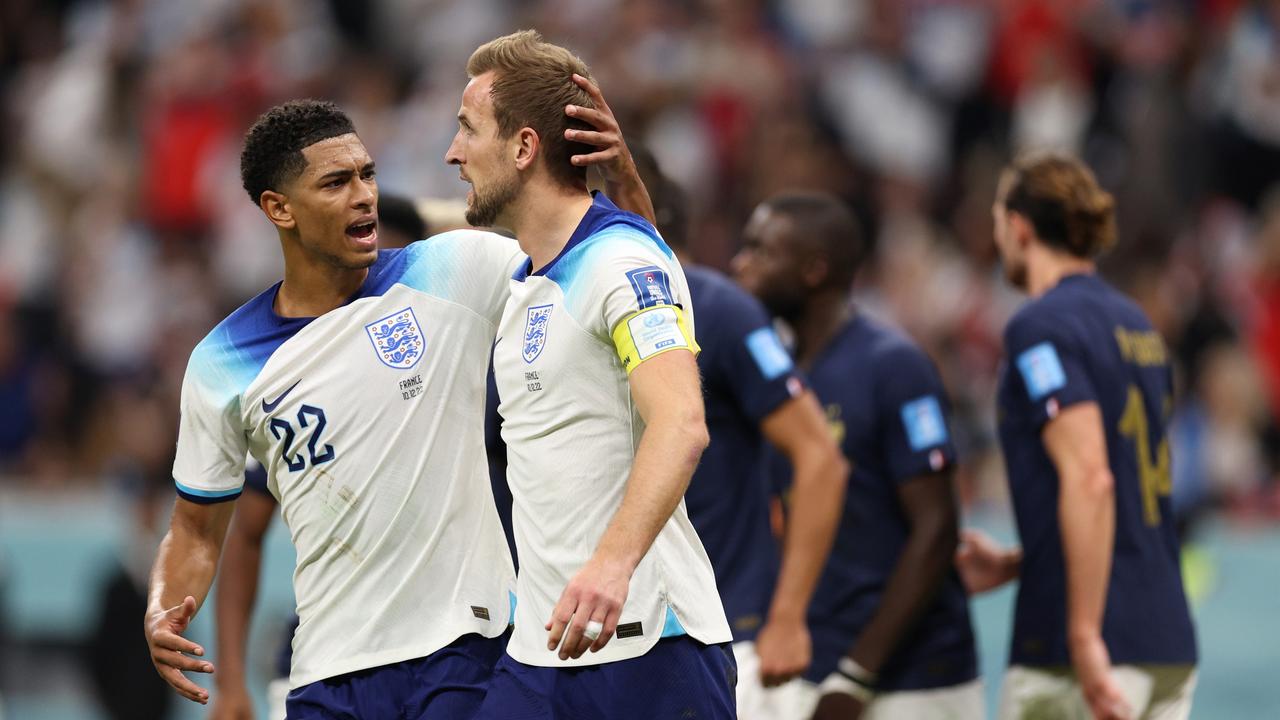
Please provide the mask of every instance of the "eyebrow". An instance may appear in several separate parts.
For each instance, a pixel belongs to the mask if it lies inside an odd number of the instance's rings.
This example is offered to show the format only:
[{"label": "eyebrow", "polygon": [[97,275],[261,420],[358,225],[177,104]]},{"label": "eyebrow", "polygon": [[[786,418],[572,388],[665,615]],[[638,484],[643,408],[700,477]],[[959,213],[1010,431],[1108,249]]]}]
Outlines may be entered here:
[{"label": "eyebrow", "polygon": [[[354,172],[348,168],[339,168],[325,174],[318,178],[317,182],[324,182],[332,179],[336,179],[349,176]],[[371,171],[375,169],[375,163],[371,160],[359,168],[361,173]]]}]

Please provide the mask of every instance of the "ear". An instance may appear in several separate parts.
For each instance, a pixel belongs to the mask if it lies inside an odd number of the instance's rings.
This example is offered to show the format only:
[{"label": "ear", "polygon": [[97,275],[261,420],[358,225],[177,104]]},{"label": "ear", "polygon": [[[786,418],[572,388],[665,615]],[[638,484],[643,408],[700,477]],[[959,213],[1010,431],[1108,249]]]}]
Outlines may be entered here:
[{"label": "ear", "polygon": [[830,265],[826,259],[818,256],[814,256],[806,260],[802,268],[800,276],[802,281],[807,288],[814,289],[821,287],[828,281],[830,273]]},{"label": "ear", "polygon": [[528,127],[520,129],[514,136],[512,147],[513,157],[516,169],[522,171],[531,168],[540,149],[540,139],[536,131]]},{"label": "ear", "polygon": [[260,207],[267,216],[270,221],[280,229],[291,230],[296,227],[296,220],[293,215],[287,196],[271,190],[267,190],[262,193],[259,201]]},{"label": "ear", "polygon": [[1025,251],[1030,244],[1034,234],[1034,228],[1025,216],[1017,212],[1007,212],[1009,228],[1013,236],[1013,239],[1019,248]]}]

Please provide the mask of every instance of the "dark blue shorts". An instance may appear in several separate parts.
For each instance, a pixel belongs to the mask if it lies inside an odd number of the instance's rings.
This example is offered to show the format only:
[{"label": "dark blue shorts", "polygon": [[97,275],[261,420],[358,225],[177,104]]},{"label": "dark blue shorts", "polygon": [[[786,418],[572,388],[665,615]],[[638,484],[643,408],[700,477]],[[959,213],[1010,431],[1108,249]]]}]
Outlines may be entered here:
[{"label": "dark blue shorts", "polygon": [[466,720],[472,717],[483,701],[496,664],[504,655],[509,632],[500,637],[491,639],[475,634],[464,635],[449,645],[425,657],[358,671],[320,680],[292,690],[286,700],[287,720]]},{"label": "dark blue shorts", "polygon": [[736,716],[735,692],[737,671],[730,644],[704,645],[687,636],[662,639],[645,656],[601,665],[572,668],[555,668],[524,665],[505,654],[498,664],[486,699],[473,720],[733,720]]}]

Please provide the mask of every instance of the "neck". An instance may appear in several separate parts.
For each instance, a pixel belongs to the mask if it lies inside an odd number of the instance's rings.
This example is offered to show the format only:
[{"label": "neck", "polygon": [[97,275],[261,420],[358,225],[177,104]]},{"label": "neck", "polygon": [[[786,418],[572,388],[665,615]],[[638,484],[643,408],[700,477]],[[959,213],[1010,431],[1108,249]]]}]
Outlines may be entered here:
[{"label": "neck", "polygon": [[1031,297],[1039,297],[1054,287],[1067,275],[1096,272],[1096,263],[1091,259],[1077,257],[1039,245],[1033,245],[1030,250],[1027,265],[1027,281],[1026,290]]},{"label": "neck", "polygon": [[801,368],[810,368],[814,360],[852,315],[852,311],[846,293],[834,290],[825,290],[811,297],[806,303],[800,314],[791,321],[796,335],[796,354]]},{"label": "neck", "polygon": [[279,315],[285,317],[318,317],[344,304],[362,285],[368,274],[368,268],[353,269],[340,267],[305,253],[298,245],[281,236],[285,259],[285,277],[276,296],[273,309]]},{"label": "neck", "polygon": [[570,188],[549,181],[529,183],[519,199],[513,202],[505,222],[500,220],[498,224],[507,226],[515,233],[521,248],[530,258],[533,271],[540,270],[552,261],[563,249],[592,204],[592,197],[582,189]]}]

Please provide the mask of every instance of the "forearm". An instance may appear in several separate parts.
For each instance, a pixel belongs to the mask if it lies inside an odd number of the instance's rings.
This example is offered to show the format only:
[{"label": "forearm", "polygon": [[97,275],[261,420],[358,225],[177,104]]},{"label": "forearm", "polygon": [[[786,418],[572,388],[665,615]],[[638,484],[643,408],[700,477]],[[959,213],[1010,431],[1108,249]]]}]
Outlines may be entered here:
[{"label": "forearm", "polygon": [[707,441],[705,425],[701,422],[673,422],[661,419],[648,425],[641,437],[621,505],[609,523],[596,549],[596,556],[602,560],[623,563],[630,570],[634,570],[680,502]]},{"label": "forearm", "polygon": [[618,180],[612,178],[606,179],[606,193],[620,208],[642,216],[652,224],[657,224],[656,213],[647,189],[642,182],[633,162],[630,162],[630,171]]},{"label": "forearm", "polygon": [[790,522],[786,523],[781,566],[769,612],[770,619],[803,619],[810,600],[826,562],[843,511],[847,469],[845,461],[837,453],[799,453],[793,460],[793,484]]},{"label": "forearm", "polygon": [[148,608],[149,613],[160,612],[181,604],[186,596],[194,596],[198,607],[202,605],[213,581],[226,532],[235,504],[230,502],[209,506],[200,506],[180,499],[176,502],[169,529],[160,545],[151,575]]},{"label": "forearm", "polygon": [[859,665],[874,673],[878,673],[903,638],[925,612],[935,597],[950,568],[958,537],[955,524],[940,522],[929,526],[914,527],[888,581],[878,609],[870,622],[859,636],[850,654]]},{"label": "forearm", "polygon": [[244,667],[246,654],[246,639],[258,588],[261,554],[261,546],[239,533],[233,533],[228,539],[225,550],[224,570],[216,592],[216,628],[217,656],[221,670],[216,678],[220,686],[243,685],[245,681]]},{"label": "forearm", "polygon": [[188,596],[194,597],[198,607],[202,606],[215,576],[221,544],[172,527],[161,542],[151,576],[148,609],[149,613],[161,612],[180,604]]},{"label": "forearm", "polygon": [[1059,520],[1062,538],[1067,586],[1067,617],[1069,643],[1093,639],[1100,635],[1109,578],[1115,531],[1115,513],[1113,479],[1108,469],[1099,469],[1088,473],[1060,475]]}]

